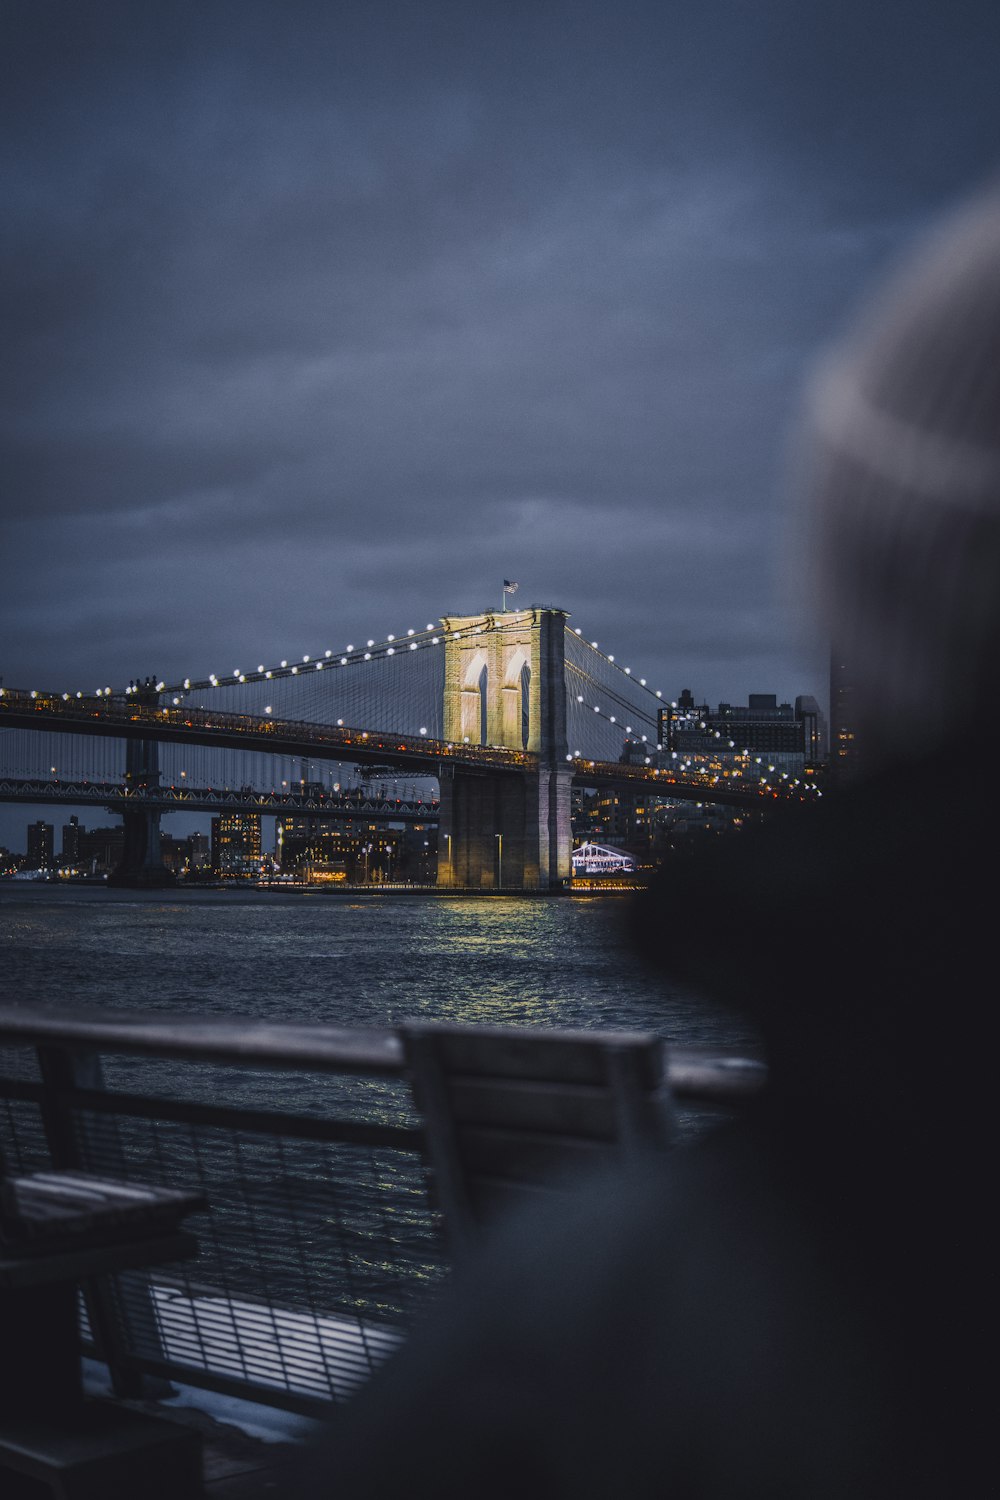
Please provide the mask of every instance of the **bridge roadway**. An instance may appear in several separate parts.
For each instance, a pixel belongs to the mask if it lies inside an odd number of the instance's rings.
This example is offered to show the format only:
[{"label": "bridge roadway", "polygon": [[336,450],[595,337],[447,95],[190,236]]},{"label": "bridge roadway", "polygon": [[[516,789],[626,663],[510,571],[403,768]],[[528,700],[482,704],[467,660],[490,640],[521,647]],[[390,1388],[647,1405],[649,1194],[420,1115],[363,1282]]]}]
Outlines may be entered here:
[{"label": "bridge roadway", "polygon": [[[523,773],[539,767],[539,756],[529,751],[503,747],[441,741],[432,738],[192,708],[147,705],[125,696],[84,696],[0,688],[0,726],[171,743],[184,743],[260,752],[289,757],[398,766],[414,775],[447,776],[450,770]],[[725,773],[677,773],[656,767],[567,756],[573,779],[582,785],[640,791],[675,799],[752,806],[776,797],[804,800],[814,788],[750,783]]]},{"label": "bridge roadway", "polygon": [[140,807],[160,812],[181,811],[238,811],[285,816],[313,817],[329,821],[349,821],[359,818],[373,821],[414,823],[436,821],[439,815],[438,799],[416,800],[346,793],[296,793],[258,790],[254,788],[200,788],[181,786],[132,787],[124,783],[2,777],[0,781],[0,802],[39,804],[98,805],[115,814]]}]

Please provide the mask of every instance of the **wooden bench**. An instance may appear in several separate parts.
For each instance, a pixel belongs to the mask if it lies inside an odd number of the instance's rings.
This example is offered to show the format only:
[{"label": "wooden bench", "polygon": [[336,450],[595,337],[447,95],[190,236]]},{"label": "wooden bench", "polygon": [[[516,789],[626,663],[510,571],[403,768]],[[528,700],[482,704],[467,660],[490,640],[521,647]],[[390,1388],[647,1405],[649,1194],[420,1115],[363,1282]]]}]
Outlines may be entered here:
[{"label": "wooden bench", "polygon": [[0,1490],[5,1472],[22,1476],[63,1500],[118,1500],[199,1494],[201,1485],[200,1439],[198,1433],[84,1395],[78,1329],[78,1286],[85,1278],[189,1258],[198,1251],[194,1236],[180,1228],[182,1219],[208,1205],[199,1193],[134,1184],[74,1170],[8,1175],[0,1158]]},{"label": "wooden bench", "polygon": [[649,1034],[413,1023],[399,1028],[414,1092],[427,1135],[427,1154],[448,1237],[457,1254],[471,1247],[504,1210],[540,1193],[569,1188],[580,1175],[651,1149],[665,1149],[672,1137],[672,1112],[663,1041]]}]

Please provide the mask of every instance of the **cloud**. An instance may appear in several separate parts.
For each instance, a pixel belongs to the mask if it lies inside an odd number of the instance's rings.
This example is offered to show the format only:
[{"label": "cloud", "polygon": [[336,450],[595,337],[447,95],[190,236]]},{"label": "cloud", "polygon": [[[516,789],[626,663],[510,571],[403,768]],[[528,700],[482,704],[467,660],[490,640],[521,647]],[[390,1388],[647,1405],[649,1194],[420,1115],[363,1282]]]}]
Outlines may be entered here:
[{"label": "cloud", "polygon": [[2,358],[6,583],[0,609],[5,678],[53,684],[205,666],[243,646],[261,656],[359,632],[358,623],[494,604],[497,578],[520,575],[526,592],[586,615],[626,651],[735,702],[752,690],[821,692],[784,604],[777,552],[786,502],[783,455],[805,372],[879,268],[996,159],[995,9],[959,1],[944,19],[929,5],[738,4],[497,6],[178,4],[166,12],[33,3],[12,6],[0,270],[7,334]]}]

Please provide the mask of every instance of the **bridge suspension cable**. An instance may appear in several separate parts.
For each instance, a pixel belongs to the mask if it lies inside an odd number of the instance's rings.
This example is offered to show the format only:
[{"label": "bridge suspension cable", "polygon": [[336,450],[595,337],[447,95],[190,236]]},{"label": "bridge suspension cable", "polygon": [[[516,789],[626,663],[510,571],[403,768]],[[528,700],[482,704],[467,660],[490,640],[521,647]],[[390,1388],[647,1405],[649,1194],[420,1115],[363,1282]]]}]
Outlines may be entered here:
[{"label": "bridge suspension cable", "polygon": [[[214,673],[198,678],[186,677],[178,682],[157,681],[155,688],[166,705],[193,707],[341,727],[441,738],[444,627],[429,625],[422,630],[411,628],[380,640],[365,637],[360,644],[353,641],[338,653],[329,647],[317,656],[306,654],[297,659],[285,658],[268,667],[261,661],[252,669],[234,668],[230,674]],[[129,691],[141,691],[136,684]]]},{"label": "bridge suspension cable", "polygon": [[649,687],[647,681],[616,661],[613,655],[603,652],[595,641],[587,640],[581,630],[567,626],[565,647],[567,702],[567,737],[572,758],[617,761],[631,741],[645,758],[646,747],[656,747],[659,743],[660,711],[664,705],[663,693]]}]

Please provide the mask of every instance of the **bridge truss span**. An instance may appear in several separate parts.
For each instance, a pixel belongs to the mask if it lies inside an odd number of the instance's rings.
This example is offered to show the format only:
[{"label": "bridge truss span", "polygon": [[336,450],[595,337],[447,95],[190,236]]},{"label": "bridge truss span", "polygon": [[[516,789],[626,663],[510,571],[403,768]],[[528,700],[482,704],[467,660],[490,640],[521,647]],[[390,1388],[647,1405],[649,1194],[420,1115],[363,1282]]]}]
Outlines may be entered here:
[{"label": "bridge truss span", "polygon": [[270,815],[304,817],[332,821],[366,818],[388,822],[433,822],[438,816],[439,804],[437,798],[420,799],[365,795],[358,792],[328,794],[322,791],[295,792],[258,790],[250,786],[235,788],[194,787],[185,785],[135,786],[119,783],[99,783],[2,777],[0,781],[0,800],[33,804],[92,805],[121,813],[138,807],[162,811],[200,811],[216,813],[229,810]]},{"label": "bridge truss span", "polygon": [[23,729],[55,729],[62,733],[173,743],[197,744],[301,758],[324,758],[361,764],[386,764],[412,770],[416,774],[435,775],[443,764],[462,764],[485,769],[515,771],[533,767],[537,758],[529,752],[502,746],[459,744],[417,736],[357,729],[352,727],[194,707],[190,704],[154,706],[123,695],[80,698],[11,689],[0,690],[0,725]]}]

